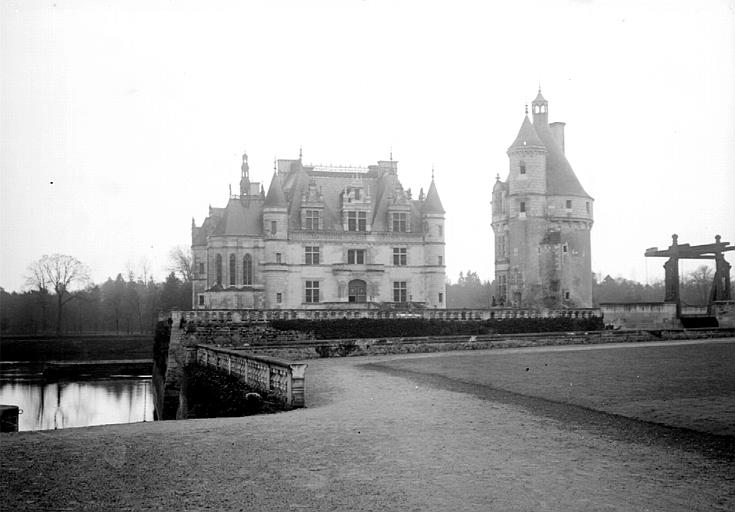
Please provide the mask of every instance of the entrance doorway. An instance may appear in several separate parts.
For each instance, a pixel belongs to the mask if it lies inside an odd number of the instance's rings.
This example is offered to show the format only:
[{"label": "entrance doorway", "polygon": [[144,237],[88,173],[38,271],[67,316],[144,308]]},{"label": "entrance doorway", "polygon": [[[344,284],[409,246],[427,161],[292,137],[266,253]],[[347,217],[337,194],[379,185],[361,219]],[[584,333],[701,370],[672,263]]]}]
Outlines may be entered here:
[{"label": "entrance doorway", "polygon": [[350,303],[366,303],[366,285],[365,281],[359,280],[351,280],[348,285],[348,299]]}]

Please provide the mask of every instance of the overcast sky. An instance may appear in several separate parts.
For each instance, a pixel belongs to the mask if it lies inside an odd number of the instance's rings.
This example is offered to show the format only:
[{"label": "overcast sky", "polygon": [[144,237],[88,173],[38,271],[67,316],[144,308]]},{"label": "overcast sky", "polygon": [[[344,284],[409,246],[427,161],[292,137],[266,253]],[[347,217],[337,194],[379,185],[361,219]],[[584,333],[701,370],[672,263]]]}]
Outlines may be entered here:
[{"label": "overcast sky", "polygon": [[485,280],[494,275],[490,193],[496,175],[507,178],[507,151],[540,84],[549,103],[550,121],[566,121],[566,155],[585,189],[595,200],[595,224],[592,231],[592,270],[649,282],[662,277],[662,261],[643,258],[646,247],[670,245],[670,234],[679,233],[681,243],[709,243],[717,233],[735,242],[735,1],[621,1],[417,2],[399,1],[271,2],[109,2],[0,0],[1,88],[0,109],[0,287],[20,290],[28,264],[42,255],[55,252],[73,255],[87,264],[96,283],[149,260],[157,279],[163,279],[170,248],[190,244],[191,217],[200,225],[210,206],[225,206],[230,183],[237,189],[241,153],[248,150],[252,180],[270,183],[274,158],[296,158],[302,145],[305,162],[366,165],[388,158],[391,146],[404,187],[428,189],[433,164],[439,192],[447,213],[447,275],[455,282],[460,271],[474,270]]}]

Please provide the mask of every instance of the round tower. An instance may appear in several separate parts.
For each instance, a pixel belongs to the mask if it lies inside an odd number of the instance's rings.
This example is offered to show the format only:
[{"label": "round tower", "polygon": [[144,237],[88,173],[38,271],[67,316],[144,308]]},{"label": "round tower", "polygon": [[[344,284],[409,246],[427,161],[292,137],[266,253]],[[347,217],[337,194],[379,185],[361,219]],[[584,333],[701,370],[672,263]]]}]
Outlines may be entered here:
[{"label": "round tower", "polygon": [[445,235],[444,231],[445,211],[439,197],[432,173],[432,179],[430,187],[423,204],[422,215],[424,230],[424,263],[426,270],[425,288],[426,292],[425,302],[427,307],[434,308],[446,308],[445,271]]}]

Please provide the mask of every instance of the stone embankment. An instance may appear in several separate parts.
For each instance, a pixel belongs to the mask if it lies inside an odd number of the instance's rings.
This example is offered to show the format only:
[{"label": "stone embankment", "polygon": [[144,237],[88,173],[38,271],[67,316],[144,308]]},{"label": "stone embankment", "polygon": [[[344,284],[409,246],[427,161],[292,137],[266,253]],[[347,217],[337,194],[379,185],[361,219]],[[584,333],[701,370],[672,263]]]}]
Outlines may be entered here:
[{"label": "stone embankment", "polygon": [[403,338],[375,338],[328,340],[307,340],[294,343],[256,343],[240,349],[289,360],[298,360],[331,357],[440,352],[462,350],[476,350],[563,345],[620,343],[638,343],[650,341],[717,338],[735,336],[735,327],[721,329],[690,329],[610,331],[524,334],[492,335],[474,335]]}]

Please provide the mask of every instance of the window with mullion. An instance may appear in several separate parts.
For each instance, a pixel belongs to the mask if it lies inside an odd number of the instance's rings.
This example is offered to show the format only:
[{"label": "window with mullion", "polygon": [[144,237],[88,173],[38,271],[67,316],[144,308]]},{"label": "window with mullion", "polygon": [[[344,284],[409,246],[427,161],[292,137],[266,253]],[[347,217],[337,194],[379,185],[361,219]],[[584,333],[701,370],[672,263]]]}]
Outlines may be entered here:
[{"label": "window with mullion", "polygon": [[320,261],[320,248],[317,246],[305,246],[305,263],[308,265],[318,265]]},{"label": "window with mullion", "polygon": [[407,282],[403,281],[395,281],[393,284],[393,296],[394,302],[407,302]]},{"label": "window with mullion", "polygon": [[403,266],[407,265],[407,248],[393,248],[393,265],[398,266]]}]

